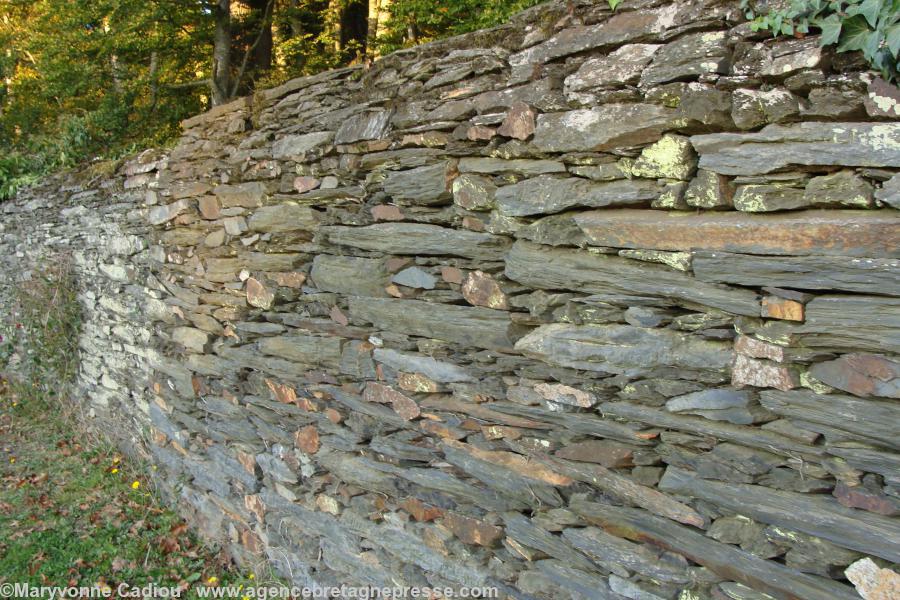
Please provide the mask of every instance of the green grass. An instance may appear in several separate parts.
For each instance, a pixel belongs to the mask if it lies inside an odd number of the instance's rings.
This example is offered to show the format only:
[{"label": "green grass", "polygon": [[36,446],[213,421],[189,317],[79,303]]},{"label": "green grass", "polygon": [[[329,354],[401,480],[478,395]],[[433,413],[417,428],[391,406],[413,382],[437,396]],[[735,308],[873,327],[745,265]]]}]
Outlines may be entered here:
[{"label": "green grass", "polygon": [[159,504],[147,474],[154,467],[127,460],[101,440],[88,440],[71,426],[72,420],[60,415],[58,405],[25,398],[0,379],[0,575],[0,582],[26,582],[36,585],[82,586],[109,585],[114,591],[123,581],[132,586],[183,586],[182,598],[197,598],[193,589],[200,585],[256,585],[271,578],[236,570],[223,555],[200,543],[176,514]]}]

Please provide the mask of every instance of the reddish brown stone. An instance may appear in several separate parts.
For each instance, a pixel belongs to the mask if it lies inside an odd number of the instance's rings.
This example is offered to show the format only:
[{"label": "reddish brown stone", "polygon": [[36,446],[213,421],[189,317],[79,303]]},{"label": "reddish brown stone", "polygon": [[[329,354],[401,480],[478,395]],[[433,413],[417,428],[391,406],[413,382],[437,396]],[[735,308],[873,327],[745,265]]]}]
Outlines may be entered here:
[{"label": "reddish brown stone", "polygon": [[338,306],[333,306],[330,312],[330,316],[333,321],[338,324],[343,326],[347,326],[349,324],[349,320],[346,315],[342,312]]},{"label": "reddish brown stone", "polygon": [[389,386],[373,382],[368,382],[364,391],[363,397],[366,401],[391,404],[393,408],[400,416],[406,420],[411,420],[420,416],[420,410],[418,405],[415,401],[403,394],[393,389]]},{"label": "reddish brown stone", "polygon": [[315,454],[318,450],[320,446],[320,442],[317,429],[312,424],[297,431],[294,436],[296,446],[302,451],[308,454]]},{"label": "reddish brown stone", "polygon": [[263,283],[253,277],[247,279],[246,284],[246,292],[248,304],[255,307],[267,310],[273,306],[275,297],[274,292],[267,288]]},{"label": "reddish brown stone", "polygon": [[248,529],[243,529],[240,535],[241,545],[249,552],[255,554],[262,554],[264,546],[260,537],[252,531]]},{"label": "reddish brown stone", "polygon": [[289,386],[283,384],[279,384],[271,380],[265,379],[266,384],[272,392],[276,401],[292,404],[297,402],[297,396],[295,390]]},{"label": "reddish brown stone", "polygon": [[448,283],[461,284],[463,280],[463,272],[461,269],[454,267],[446,266],[441,268],[442,279]]},{"label": "reddish brown stone", "polygon": [[428,505],[415,498],[410,497],[402,502],[399,506],[410,514],[416,521],[423,522],[432,521],[443,516],[444,512],[442,509]]},{"label": "reddish brown stone", "polygon": [[214,196],[201,196],[198,202],[200,212],[204,219],[213,220],[218,219],[221,214],[219,200]]},{"label": "reddish brown stone", "polygon": [[734,348],[736,353],[754,358],[769,359],[780,363],[784,361],[784,347],[759,340],[748,336],[741,335],[736,338]]},{"label": "reddish brown stone", "polygon": [[536,115],[536,111],[526,104],[522,102],[517,102],[512,105],[503,122],[497,132],[500,135],[521,140],[525,140],[532,136],[535,130]]},{"label": "reddish brown stone", "polygon": [[259,495],[253,494],[253,495],[244,495],[244,504],[245,508],[256,516],[258,522],[263,523],[266,510],[265,505]]},{"label": "reddish brown stone", "polygon": [[504,531],[501,527],[493,526],[482,521],[451,512],[446,512],[442,523],[462,541],[467,544],[489,547],[494,546],[503,535]]},{"label": "reddish brown stone", "polygon": [[300,193],[304,193],[315,189],[320,185],[320,181],[316,178],[308,176],[297,176],[293,182],[293,186],[296,191]]},{"label": "reddish brown stone", "polygon": [[523,476],[557,486],[567,486],[573,483],[572,479],[553,470],[547,466],[539,463],[524,456],[512,452],[483,450],[472,445],[448,440],[444,444],[451,447],[468,453],[474,457],[506,468]]},{"label": "reddish brown stone", "polygon": [[900,503],[884,494],[876,492],[864,486],[856,486],[852,487],[839,480],[834,489],[833,494],[840,504],[850,508],[854,508],[889,516],[895,516],[900,514]]},{"label": "reddish brown stone", "polygon": [[876,396],[894,398],[900,398],[900,363],[881,355],[865,353],[855,353],[844,355],[834,360],[811,365],[810,372],[816,379],[828,385],[861,397]]},{"label": "reddish brown stone", "polygon": [[479,270],[468,273],[462,285],[462,294],[469,303],[475,306],[481,306],[501,310],[507,310],[509,307],[507,296],[503,292],[497,282],[489,275]]},{"label": "reddish brown stone", "polygon": [[751,214],[740,212],[669,213],[653,210],[622,209],[614,211],[598,210],[579,213],[573,218],[592,244],[606,247],[682,251],[697,249],[716,250],[753,254],[798,255],[816,254],[892,258],[900,245],[900,228],[892,211],[820,210],[771,214]]},{"label": "reddish brown stone", "polygon": [[585,408],[589,408],[595,404],[596,398],[593,394],[562,384],[555,384],[543,383],[535,386],[534,390],[545,399],[549,401]]},{"label": "reddish brown stone", "polygon": [[795,371],[789,367],[778,365],[769,361],[757,360],[737,353],[732,368],[732,385],[739,388],[746,386],[750,386],[766,388],[773,388],[785,391],[795,388],[799,386],[799,380]]},{"label": "reddish brown stone", "polygon": [[393,258],[388,258],[385,264],[387,271],[393,273],[400,270],[411,263],[411,259],[405,258],[391,257]]},{"label": "reddish brown stone", "polygon": [[371,208],[372,217],[377,221],[403,221],[404,216],[400,208],[394,205],[376,205]]},{"label": "reddish brown stone", "polygon": [[483,232],[485,230],[485,226],[483,222],[479,219],[471,216],[465,216],[462,221],[462,226],[466,229],[479,232]]},{"label": "reddish brown stone", "polygon": [[852,582],[863,599],[867,600],[897,600],[900,596],[900,575],[890,569],[880,567],[871,559],[866,557],[850,565],[845,571],[848,580]]},{"label": "reddish brown stone", "polygon": [[468,128],[467,133],[467,138],[472,141],[486,141],[491,139],[496,136],[497,133],[495,129],[481,125],[476,125]]},{"label": "reddish brown stone", "polygon": [[[434,435],[442,439],[458,440],[468,436],[467,432],[457,428],[451,427],[439,422],[430,420],[419,422],[419,428],[423,431],[431,435]],[[434,415],[428,415],[432,417]]]},{"label": "reddish brown stone", "polygon": [[329,408],[324,411],[325,416],[327,417],[329,421],[335,424],[339,424],[343,419],[342,415],[336,409]]},{"label": "reddish brown stone", "polygon": [[256,471],[257,465],[255,456],[250,453],[242,451],[236,451],[236,457],[238,461],[247,473],[254,475],[256,475]]},{"label": "reddish brown stone", "polygon": [[803,322],[805,318],[805,308],[803,304],[799,302],[782,298],[775,296],[764,296],[762,302],[761,317]]},{"label": "reddish brown stone", "polygon": [[271,273],[266,273],[267,277],[270,277],[278,286],[298,289],[302,287],[306,280],[306,275],[301,272],[275,272]]},{"label": "reddish brown stone", "polygon": [[633,458],[634,449],[626,445],[606,440],[589,440],[583,442],[572,444],[558,450],[554,455],[560,458],[577,461],[595,463],[608,468],[634,467]]}]

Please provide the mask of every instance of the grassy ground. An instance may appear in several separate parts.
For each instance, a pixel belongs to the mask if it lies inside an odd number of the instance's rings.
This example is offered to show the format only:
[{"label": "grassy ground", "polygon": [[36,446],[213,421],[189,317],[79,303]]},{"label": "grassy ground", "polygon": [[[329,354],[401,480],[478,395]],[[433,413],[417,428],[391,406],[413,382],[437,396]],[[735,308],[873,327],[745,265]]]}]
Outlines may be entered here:
[{"label": "grassy ground", "polygon": [[259,579],[252,573],[236,571],[222,555],[200,544],[177,515],[159,505],[146,475],[148,466],[129,462],[102,441],[87,441],[59,411],[58,406],[44,406],[33,400],[20,401],[5,382],[0,379],[0,582],[27,582],[37,585],[82,586],[109,585],[114,591],[122,581],[136,587],[152,583],[161,586],[182,586],[184,598],[196,598],[196,585],[259,585]]}]

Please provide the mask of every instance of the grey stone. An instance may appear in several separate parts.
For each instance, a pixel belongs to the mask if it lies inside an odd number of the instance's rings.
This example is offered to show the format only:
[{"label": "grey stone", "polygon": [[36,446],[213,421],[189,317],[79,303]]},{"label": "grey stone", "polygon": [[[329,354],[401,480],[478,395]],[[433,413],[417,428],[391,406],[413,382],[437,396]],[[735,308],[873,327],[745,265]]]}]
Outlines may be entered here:
[{"label": "grey stone", "polygon": [[753,129],[767,124],[782,122],[798,115],[800,111],[798,98],[786,90],[777,88],[768,91],[744,89],[735,90],[732,95],[732,118],[739,129]]},{"label": "grey stone", "polygon": [[870,208],[873,204],[873,187],[866,181],[849,168],[831,174],[812,178],[806,186],[805,193],[811,203],[817,206],[845,206],[855,208]]},{"label": "grey stone", "polygon": [[293,334],[265,338],[258,341],[259,352],[267,355],[280,357],[307,365],[319,365],[333,367],[338,367],[341,359],[341,339],[336,337],[328,337]]},{"label": "grey stone", "polygon": [[331,143],[334,139],[334,132],[326,131],[295,135],[284,136],[272,144],[273,157],[276,159],[295,158],[303,157],[306,153],[323,145]]},{"label": "grey stone", "polygon": [[419,373],[434,381],[441,383],[470,382],[475,380],[464,368],[451,363],[420,355],[404,353],[389,349],[376,348],[373,353],[376,361],[387,365],[399,371],[410,373]]},{"label": "grey stone", "polygon": [[718,31],[685,35],[673,42],[668,43],[654,55],[652,63],[641,73],[640,82],[641,87],[648,87],[693,76],[720,73],[727,73],[730,66],[730,57],[726,42],[726,32]]},{"label": "grey stone", "polygon": [[449,161],[436,164],[420,167],[409,170],[388,172],[387,176],[383,184],[385,192],[395,200],[424,205],[438,204],[443,203],[451,198],[451,185],[455,170]]},{"label": "grey stone", "polygon": [[708,170],[701,169],[689,185],[685,194],[685,202],[690,206],[709,209],[729,208],[733,206],[734,187],[726,176],[720,175]]},{"label": "grey stone", "polygon": [[255,211],[249,220],[249,230],[263,232],[284,232],[300,230],[313,231],[319,224],[319,213],[307,206],[288,204],[261,207]]},{"label": "grey stone", "polygon": [[527,356],[556,365],[597,372],[638,376],[647,374],[658,368],[670,368],[682,370],[707,371],[715,376],[727,373],[731,358],[730,344],[705,340],[667,329],[651,329],[621,325],[584,325],[553,324],[542,326],[519,340],[515,348]]},{"label": "grey stone", "polygon": [[484,233],[449,229],[433,225],[406,223],[384,223],[363,227],[329,226],[320,228],[319,232],[329,243],[402,255],[448,255],[489,260],[501,259],[509,245],[508,239]]},{"label": "grey stone", "polygon": [[878,201],[896,209],[900,209],[900,173],[882,184],[882,187],[875,193],[875,197]]},{"label": "grey stone", "polygon": [[425,289],[434,289],[437,282],[437,278],[431,274],[418,267],[409,267],[395,274],[391,279],[392,282],[401,285],[412,288]]},{"label": "grey stone", "polygon": [[390,130],[392,111],[386,110],[376,110],[374,111],[366,111],[347,118],[340,126],[335,134],[334,144],[348,144],[359,141],[383,138]]},{"label": "grey stone", "polygon": [[[686,180],[690,178],[696,170],[697,158],[690,143],[689,139],[683,136],[667,134],[662,139],[643,150],[640,156],[634,163],[631,169],[631,174],[636,177],[659,178]],[[632,184],[637,185],[638,181]]]},{"label": "grey stone", "polygon": [[667,129],[674,128],[676,121],[676,110],[653,104],[608,104],[600,108],[539,115],[533,144],[541,150],[551,152],[604,150],[656,142]]},{"label": "grey stone", "polygon": [[220,185],[214,188],[213,192],[220,201],[222,208],[238,207],[253,208],[261,206],[264,204],[268,196],[266,186],[260,182],[250,182],[246,183],[230,185]]},{"label": "grey stone", "polygon": [[512,172],[530,176],[552,173],[566,173],[566,167],[562,162],[550,160],[514,159],[508,160],[497,158],[475,157],[461,159],[459,163],[459,172],[466,173],[495,174]]},{"label": "grey stone", "polygon": [[472,174],[462,174],[453,181],[452,189],[455,204],[463,209],[478,211],[491,210],[494,206],[494,198],[497,188],[489,178]]},{"label": "grey stone", "polygon": [[635,84],[646,66],[662,45],[656,44],[628,44],[617,49],[606,56],[591,58],[585,61],[574,74],[568,76],[565,80],[565,91],[580,91],[600,87],[616,87],[627,84]]},{"label": "grey stone", "polygon": [[733,199],[734,208],[747,212],[769,212],[783,210],[793,210],[807,207],[812,204],[812,199],[806,195],[803,187],[797,187],[795,183],[777,183],[761,184],[739,185]]},{"label": "grey stone", "polygon": [[386,287],[390,282],[390,276],[382,259],[372,259],[356,257],[321,254],[314,259],[310,275],[313,282],[317,288],[324,291],[358,296],[387,297]]},{"label": "grey stone", "polygon": [[153,207],[148,213],[148,220],[151,225],[160,225],[172,220],[190,207],[190,202],[185,199],[181,199],[166,205]]},{"label": "grey stone", "polygon": [[646,203],[658,196],[660,187],[653,181],[627,181],[595,182],[576,178],[560,179],[549,176],[541,176],[509,186],[499,188],[496,193],[496,201],[500,213],[509,216],[524,216],[559,212],[576,206],[599,207]]},{"label": "grey stone", "polygon": [[752,175],[769,173],[790,165],[825,166],[856,166],[900,167],[900,123],[828,123],[806,122],[790,126],[770,125],[757,133],[724,133],[694,136],[690,140],[700,156],[700,167],[725,175]]}]

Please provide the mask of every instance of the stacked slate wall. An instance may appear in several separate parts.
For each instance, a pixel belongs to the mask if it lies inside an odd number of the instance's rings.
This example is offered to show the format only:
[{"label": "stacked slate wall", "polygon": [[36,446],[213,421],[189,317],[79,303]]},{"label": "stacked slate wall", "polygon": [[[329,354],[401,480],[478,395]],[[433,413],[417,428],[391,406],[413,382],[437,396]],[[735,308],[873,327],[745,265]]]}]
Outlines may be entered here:
[{"label": "stacked slate wall", "polygon": [[[117,175],[61,195],[42,187],[6,208],[1,243],[5,262],[16,264],[15,251],[55,243],[60,234],[85,255],[85,304],[92,314],[83,349],[85,400],[123,441],[153,457],[159,484],[201,531],[246,563],[261,555],[297,585],[493,586],[509,598],[858,598],[843,570],[866,555],[887,566],[900,562],[900,449],[898,445],[900,128],[897,108],[857,57],[822,51],[816,38],[772,40],[745,24],[737,1],[694,0],[690,2],[623,2],[614,14],[605,2],[550,3],[521,14],[509,25],[390,55],[374,64],[298,79],[187,120],[180,143],[165,156],[151,152],[127,163]],[[144,241],[119,254],[90,240],[98,227]],[[38,236],[25,224],[46,223]],[[29,200],[48,208],[28,212]]]}]

